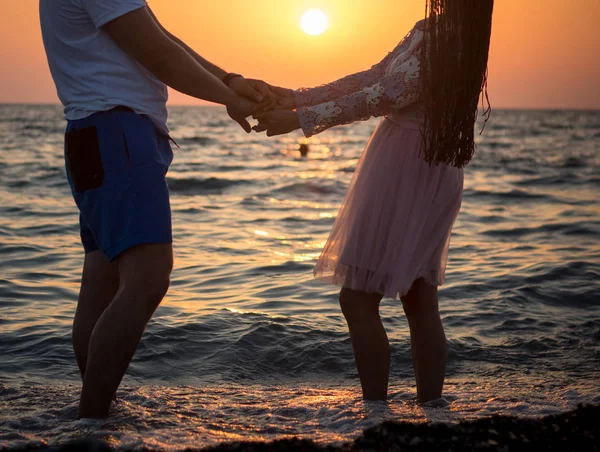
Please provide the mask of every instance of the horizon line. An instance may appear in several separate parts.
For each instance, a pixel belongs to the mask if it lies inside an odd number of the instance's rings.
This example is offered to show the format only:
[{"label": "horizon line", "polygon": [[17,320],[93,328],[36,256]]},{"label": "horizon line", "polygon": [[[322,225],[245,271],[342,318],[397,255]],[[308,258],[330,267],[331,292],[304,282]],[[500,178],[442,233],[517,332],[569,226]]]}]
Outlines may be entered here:
[{"label": "horizon line", "polygon": [[[600,111],[600,106],[596,107],[493,107],[493,110],[516,111],[520,110],[537,111]],[[62,104],[55,102],[0,102],[0,106],[53,106],[62,107]],[[167,108],[175,107],[178,108],[224,108],[224,106],[219,104],[207,104],[203,105],[183,104],[167,104]]]}]

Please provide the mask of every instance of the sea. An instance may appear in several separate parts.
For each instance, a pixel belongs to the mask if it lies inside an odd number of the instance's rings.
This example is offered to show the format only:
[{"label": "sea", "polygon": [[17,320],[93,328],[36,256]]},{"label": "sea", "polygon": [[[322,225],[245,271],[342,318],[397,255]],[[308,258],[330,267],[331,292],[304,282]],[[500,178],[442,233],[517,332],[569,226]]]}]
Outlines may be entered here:
[{"label": "sea", "polygon": [[[219,107],[172,107],[169,112],[172,135],[179,145],[167,179],[172,197],[175,261],[170,291],[150,323],[115,400],[109,419],[97,421],[76,419],[80,382],[70,338],[83,260],[76,209],[66,181],[63,154],[64,123],[60,106],[0,105],[0,448],[56,446],[80,438],[102,441],[117,449],[142,448],[181,450],[237,441],[266,441],[290,437],[309,438],[325,445],[351,441],[367,428],[386,420],[453,423],[495,415],[538,418],[600,401],[600,111],[495,110],[482,135],[477,135],[477,155],[465,170],[464,201],[451,241],[446,283],[440,289],[440,308],[448,339],[449,359],[445,389],[448,408],[424,408],[416,404],[408,325],[399,300],[383,300],[381,314],[393,348],[389,402],[363,402],[347,329],[338,304],[338,289],[313,278],[312,270],[331,228],[366,141],[378,123],[377,119],[336,128],[307,140],[298,132],[280,138],[245,133]],[[300,156],[299,145],[309,145],[307,157]]]}]

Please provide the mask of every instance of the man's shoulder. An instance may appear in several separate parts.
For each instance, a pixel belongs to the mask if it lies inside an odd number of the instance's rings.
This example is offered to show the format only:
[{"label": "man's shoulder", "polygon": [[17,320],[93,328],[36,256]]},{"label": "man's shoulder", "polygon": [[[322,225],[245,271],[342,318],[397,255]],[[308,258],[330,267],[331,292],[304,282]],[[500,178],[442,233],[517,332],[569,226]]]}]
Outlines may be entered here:
[{"label": "man's shoulder", "polygon": [[40,5],[41,7],[46,6],[48,7],[48,10],[78,10],[82,8],[82,1],[86,0],[39,0]]},{"label": "man's shoulder", "polygon": [[66,20],[75,17],[80,14],[85,12],[82,3],[83,0],[39,0],[40,17],[55,17]]}]

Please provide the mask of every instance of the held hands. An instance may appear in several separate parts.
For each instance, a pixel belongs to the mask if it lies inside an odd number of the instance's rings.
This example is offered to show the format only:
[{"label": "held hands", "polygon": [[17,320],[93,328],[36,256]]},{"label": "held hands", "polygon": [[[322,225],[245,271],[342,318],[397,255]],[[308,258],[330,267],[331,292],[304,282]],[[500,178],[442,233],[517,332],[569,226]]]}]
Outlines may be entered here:
[{"label": "held hands", "polygon": [[246,98],[238,97],[237,103],[233,104],[227,105],[227,111],[230,117],[235,121],[248,133],[252,132],[252,128],[247,119],[251,114],[256,105],[256,103]]},{"label": "held hands", "polygon": [[230,80],[227,84],[238,96],[235,103],[227,105],[227,111],[230,117],[235,121],[249,134],[252,129],[246,118],[248,118],[259,103],[264,104],[276,104],[277,100],[271,100],[274,96],[269,89],[268,85],[263,81],[251,79],[247,79],[241,76],[237,76]]},{"label": "held hands", "polygon": [[267,85],[270,91],[275,97],[277,101],[275,104],[268,102],[262,102],[255,108],[254,113],[269,111],[274,109],[293,110],[296,108],[295,99],[293,94],[293,90],[272,85]]},{"label": "held hands", "polygon": [[258,125],[253,127],[253,131],[260,132],[266,131],[268,136],[274,136],[288,133],[301,128],[298,116],[295,110],[296,106],[293,90],[269,85],[270,90],[278,97],[277,109],[273,109],[269,104],[268,108],[263,108],[263,104],[257,105],[253,111],[253,118],[259,121]]},{"label": "held hands", "polygon": [[267,136],[275,136],[289,133],[300,128],[301,127],[297,113],[291,110],[285,110],[281,109],[258,113],[254,113],[253,117],[259,121],[258,125],[252,128],[257,132],[267,131]]},{"label": "held hands", "polygon": [[264,81],[252,79],[247,79],[241,76],[237,76],[229,81],[228,86],[239,96],[253,101],[260,105],[271,106],[272,109],[276,104],[278,100],[275,93],[272,92],[269,87]]},{"label": "held hands", "polygon": [[[236,77],[229,81],[229,87],[239,95],[238,102],[234,105],[227,106],[227,110],[231,118],[237,122],[248,133],[252,130],[259,132],[267,131],[267,136],[273,136],[288,133],[301,127],[296,112],[292,111],[296,106],[292,90],[271,85],[259,80]],[[246,118],[251,115],[260,122],[252,129]]]}]

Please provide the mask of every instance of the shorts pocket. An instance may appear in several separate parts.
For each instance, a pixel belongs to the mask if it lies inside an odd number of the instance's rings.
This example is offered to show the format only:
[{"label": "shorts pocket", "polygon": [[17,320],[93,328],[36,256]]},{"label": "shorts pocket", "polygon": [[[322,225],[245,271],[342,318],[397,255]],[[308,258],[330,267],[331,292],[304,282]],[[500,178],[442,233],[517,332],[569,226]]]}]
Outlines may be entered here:
[{"label": "shorts pocket", "polygon": [[75,193],[81,193],[88,190],[99,188],[104,184],[104,169],[101,158],[97,128],[95,127],[90,127],[77,130],[72,130],[66,133],[65,138],[65,156],[69,173]]}]

